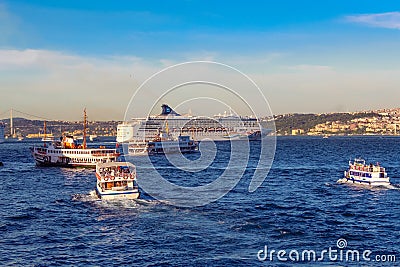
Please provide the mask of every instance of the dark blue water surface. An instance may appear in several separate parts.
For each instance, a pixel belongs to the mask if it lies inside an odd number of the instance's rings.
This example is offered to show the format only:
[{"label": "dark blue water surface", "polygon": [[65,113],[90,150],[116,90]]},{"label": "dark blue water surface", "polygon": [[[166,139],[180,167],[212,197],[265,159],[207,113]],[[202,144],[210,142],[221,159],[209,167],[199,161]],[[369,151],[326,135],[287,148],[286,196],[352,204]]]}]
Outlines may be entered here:
[{"label": "dark blue water surface", "polygon": [[[202,207],[190,208],[179,208],[154,199],[142,192],[142,199],[138,201],[114,202],[98,202],[91,194],[95,186],[94,169],[37,168],[29,152],[29,143],[0,143],[0,160],[5,164],[0,169],[0,265],[9,266],[227,266],[292,266],[293,262],[282,262],[276,258],[262,262],[258,260],[257,253],[267,245],[269,250],[301,250],[311,249],[317,252],[330,247],[337,249],[336,243],[339,238],[347,239],[347,249],[372,251],[370,262],[360,262],[330,261],[326,256],[322,262],[296,262],[304,266],[396,266],[394,262],[376,262],[374,256],[394,254],[400,262],[400,187],[370,189],[337,184],[337,180],[341,178],[350,158],[361,156],[372,162],[380,162],[387,170],[394,184],[399,183],[400,171],[400,138],[378,137],[333,137],[328,139],[305,137],[283,137],[277,139],[277,149],[274,164],[263,185],[253,193],[248,193],[248,187],[256,162],[251,160],[244,176],[233,190],[220,200]],[[222,169],[217,167],[197,174],[185,174],[170,168],[168,179],[184,186],[197,186],[203,182],[209,182],[220,175]],[[218,166],[224,167],[224,158],[229,159],[229,142],[218,143]],[[165,164],[163,156],[153,159],[154,164]],[[255,151],[259,144],[253,143]]]}]

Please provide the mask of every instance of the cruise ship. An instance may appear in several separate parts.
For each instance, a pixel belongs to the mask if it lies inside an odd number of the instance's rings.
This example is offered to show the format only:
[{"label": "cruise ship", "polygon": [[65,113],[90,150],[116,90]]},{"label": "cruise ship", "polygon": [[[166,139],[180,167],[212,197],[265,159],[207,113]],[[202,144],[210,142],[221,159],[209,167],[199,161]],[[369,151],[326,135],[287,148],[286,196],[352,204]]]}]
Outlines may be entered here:
[{"label": "cruise ship", "polygon": [[4,141],[4,130],[5,126],[3,122],[0,122],[0,143],[3,143]]},{"label": "cruise ship", "polygon": [[221,114],[210,117],[185,115],[181,115],[176,112],[167,104],[163,104],[161,114],[154,116],[150,116],[147,118],[135,118],[128,122],[117,125],[117,143],[126,143],[138,141],[142,141],[147,142],[152,140],[159,132],[169,128],[169,134],[176,138],[183,135],[186,135],[197,141],[207,140],[208,139],[216,141],[245,139],[252,140],[259,140],[263,137],[269,134],[272,130],[267,128],[265,123],[260,121],[256,118],[252,117],[243,117],[232,114]]}]

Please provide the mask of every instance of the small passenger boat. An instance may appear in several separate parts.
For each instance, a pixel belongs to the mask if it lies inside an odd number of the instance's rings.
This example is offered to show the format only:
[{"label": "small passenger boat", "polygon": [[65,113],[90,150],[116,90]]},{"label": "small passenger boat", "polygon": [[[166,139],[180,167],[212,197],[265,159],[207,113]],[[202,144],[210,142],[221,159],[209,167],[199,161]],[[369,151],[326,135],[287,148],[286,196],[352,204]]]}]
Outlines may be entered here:
[{"label": "small passenger boat", "polygon": [[196,142],[188,136],[179,136],[175,139],[167,133],[162,132],[152,140],[148,142],[138,141],[133,142],[129,143],[128,150],[129,155],[133,156],[138,155],[156,155],[160,154],[181,153],[190,153],[198,151],[198,143]]},{"label": "small passenger boat", "polygon": [[138,188],[135,184],[136,174],[136,170],[135,166],[131,163],[127,162],[108,162],[104,163],[98,163],[96,166],[96,175],[97,181],[96,192],[97,196],[101,199],[109,200],[116,199],[136,199],[139,197],[139,193]]},{"label": "small passenger boat", "polygon": [[378,164],[380,163],[367,165],[364,159],[359,158],[353,161],[349,161],[349,169],[344,172],[344,178],[337,181],[340,183],[363,184],[373,186],[385,186],[390,185],[390,180],[385,169]]}]

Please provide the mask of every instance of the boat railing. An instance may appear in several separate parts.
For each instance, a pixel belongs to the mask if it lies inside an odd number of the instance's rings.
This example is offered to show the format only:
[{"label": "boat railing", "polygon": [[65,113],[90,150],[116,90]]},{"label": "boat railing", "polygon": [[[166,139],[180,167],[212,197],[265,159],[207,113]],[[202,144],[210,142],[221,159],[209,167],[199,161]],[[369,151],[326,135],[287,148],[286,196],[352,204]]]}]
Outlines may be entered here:
[{"label": "boat railing", "polygon": [[100,173],[100,178],[101,176],[102,180],[108,181],[112,181],[116,179],[119,180],[134,180],[136,178],[136,174],[130,174],[124,173],[111,175],[111,173]]},{"label": "boat railing", "polygon": [[90,155],[97,157],[118,157],[119,155],[119,153],[115,152],[111,153],[93,153]]},{"label": "boat railing", "polygon": [[385,168],[378,166],[375,165],[369,166],[350,165],[350,170],[356,170],[360,171],[369,172],[383,173],[385,172]]}]

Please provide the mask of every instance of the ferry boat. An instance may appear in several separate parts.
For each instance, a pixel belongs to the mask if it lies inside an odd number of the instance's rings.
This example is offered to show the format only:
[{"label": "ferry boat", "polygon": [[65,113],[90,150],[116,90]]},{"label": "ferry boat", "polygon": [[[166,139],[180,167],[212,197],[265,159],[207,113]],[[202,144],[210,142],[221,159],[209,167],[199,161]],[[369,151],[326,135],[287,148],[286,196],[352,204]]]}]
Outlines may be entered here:
[{"label": "ferry boat", "polygon": [[[61,137],[60,141],[50,142],[52,143],[44,142],[42,146],[35,146],[30,149],[37,165],[42,166],[51,166],[74,167],[95,167],[97,163],[117,161],[119,154],[116,149],[109,149],[101,146],[98,148],[88,148],[86,144],[86,138],[84,138],[81,146],[71,135]],[[84,135],[86,136],[86,125],[87,121],[86,110],[84,112]],[[46,128],[46,124],[45,122],[44,133]],[[46,140],[46,136],[44,136],[44,140]]]},{"label": "ferry boat", "polygon": [[106,163],[98,163],[96,166],[96,179],[97,177],[96,195],[101,199],[107,200],[116,199],[135,199],[139,198],[139,192],[138,188],[135,184],[136,174],[136,169],[134,165],[128,162],[110,162]]},{"label": "ferry boat", "polygon": [[167,133],[162,132],[155,138],[149,142],[141,141],[130,142],[128,146],[128,155],[155,155],[160,154],[179,153],[189,153],[198,151],[198,144],[188,136],[179,136],[175,139]]},{"label": "ferry boat", "polygon": [[181,135],[189,135],[195,140],[210,139],[216,141],[231,140],[235,140],[247,138],[250,140],[259,140],[269,134],[273,130],[266,128],[267,122],[259,120],[253,117],[243,117],[225,113],[216,115],[212,118],[200,116],[182,115],[174,111],[170,106],[163,104],[161,114],[154,116],[150,116],[147,118],[133,118],[132,121],[122,123],[117,126],[117,142],[121,143],[125,143],[141,141],[148,142],[160,131],[164,131],[167,123],[170,129],[170,134],[175,138]]},{"label": "ferry boat", "polygon": [[343,183],[361,184],[365,185],[376,186],[385,186],[390,185],[390,179],[387,174],[385,169],[378,164],[380,163],[367,165],[364,159],[359,158],[353,161],[349,161],[349,170],[345,171],[343,179],[338,180],[338,182]]}]

